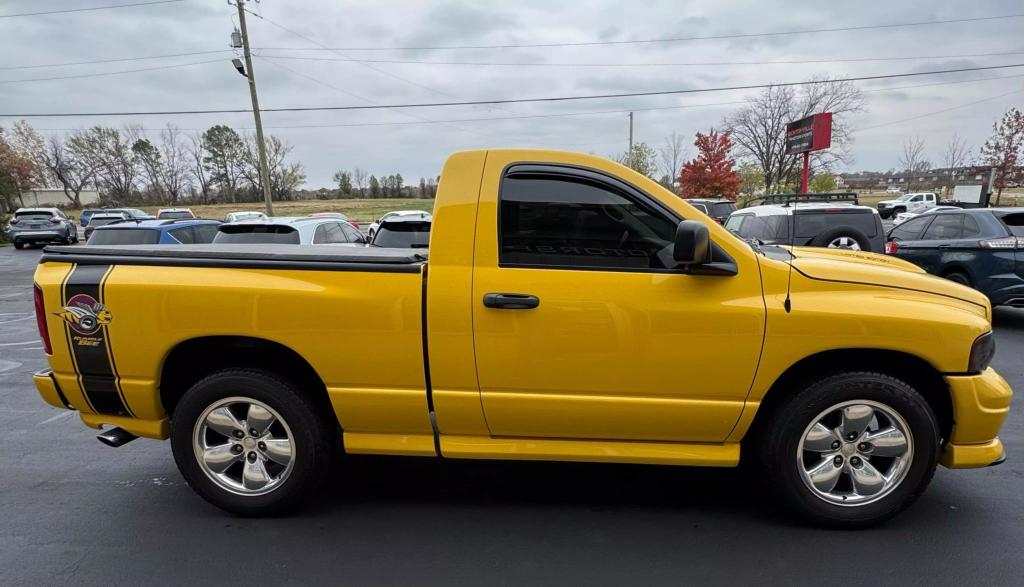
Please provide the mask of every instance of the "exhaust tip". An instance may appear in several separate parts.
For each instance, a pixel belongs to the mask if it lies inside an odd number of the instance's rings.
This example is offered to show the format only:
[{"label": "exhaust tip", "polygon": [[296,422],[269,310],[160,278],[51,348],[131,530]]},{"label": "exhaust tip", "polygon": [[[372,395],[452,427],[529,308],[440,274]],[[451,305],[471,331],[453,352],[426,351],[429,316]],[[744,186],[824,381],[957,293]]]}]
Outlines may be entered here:
[{"label": "exhaust tip", "polygon": [[102,443],[108,446],[116,448],[135,440],[137,436],[119,427],[117,427],[104,431],[97,435],[97,439]]}]

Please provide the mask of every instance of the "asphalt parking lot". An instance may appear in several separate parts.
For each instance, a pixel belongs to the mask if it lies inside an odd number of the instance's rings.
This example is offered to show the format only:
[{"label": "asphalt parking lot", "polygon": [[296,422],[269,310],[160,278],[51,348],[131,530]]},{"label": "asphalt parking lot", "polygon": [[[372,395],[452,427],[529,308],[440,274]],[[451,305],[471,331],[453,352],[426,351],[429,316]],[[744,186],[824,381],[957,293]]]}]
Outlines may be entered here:
[{"label": "asphalt parking lot", "polygon": [[[301,584],[398,585],[438,584],[627,585],[707,583],[785,584],[1020,584],[1024,570],[1024,413],[1014,410],[1001,435],[1010,458],[1003,466],[969,471],[939,470],[929,490],[913,508],[881,528],[856,532],[821,531],[796,525],[767,499],[755,480],[740,471],[578,464],[459,461],[407,458],[351,458],[325,491],[299,515],[282,519],[247,520],[224,514],[195,496],[179,477],[167,444],[142,439],[116,450],[101,445],[73,413],[48,407],[36,395],[29,375],[46,364],[32,313],[31,276],[41,251],[3,247],[0,254],[0,585],[77,584],[204,584],[216,580],[246,585]],[[994,365],[1020,393],[1024,390],[1024,310],[996,309],[995,322],[998,350]]]}]

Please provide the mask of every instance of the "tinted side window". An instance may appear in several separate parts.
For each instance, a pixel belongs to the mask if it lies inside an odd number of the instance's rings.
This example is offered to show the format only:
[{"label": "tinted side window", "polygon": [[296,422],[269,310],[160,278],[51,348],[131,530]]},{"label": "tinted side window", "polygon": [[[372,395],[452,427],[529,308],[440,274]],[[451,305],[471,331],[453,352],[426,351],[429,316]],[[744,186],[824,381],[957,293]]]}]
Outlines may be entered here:
[{"label": "tinted side window", "polygon": [[340,227],[348,241],[352,243],[358,243],[365,242],[365,239],[360,232],[350,225],[346,223],[340,224]]},{"label": "tinted side window", "polygon": [[976,238],[981,236],[981,230],[976,220],[970,215],[965,214],[963,217],[963,233],[961,238]]},{"label": "tinted side window", "polygon": [[193,227],[196,236],[195,241],[198,243],[212,243],[214,238],[217,234],[218,230],[218,226],[214,224],[206,224],[202,225],[197,225]]},{"label": "tinted side window", "polygon": [[601,268],[662,269],[674,267],[672,253],[676,224],[672,219],[643,203],[636,201],[615,189],[597,182],[566,176],[516,174],[505,178],[501,188],[499,262],[503,264]]},{"label": "tinted side window", "polygon": [[961,238],[963,214],[941,214],[936,216],[925,232],[922,238],[924,240],[942,240],[957,239]]},{"label": "tinted side window", "polygon": [[893,229],[889,234],[889,238],[893,240],[902,240],[906,241],[918,239],[928,223],[932,220],[932,216],[922,216],[924,217],[914,218]]},{"label": "tinted side window", "polygon": [[183,227],[171,230],[170,229],[169,234],[178,241],[183,244],[193,244],[196,242],[191,227]]}]

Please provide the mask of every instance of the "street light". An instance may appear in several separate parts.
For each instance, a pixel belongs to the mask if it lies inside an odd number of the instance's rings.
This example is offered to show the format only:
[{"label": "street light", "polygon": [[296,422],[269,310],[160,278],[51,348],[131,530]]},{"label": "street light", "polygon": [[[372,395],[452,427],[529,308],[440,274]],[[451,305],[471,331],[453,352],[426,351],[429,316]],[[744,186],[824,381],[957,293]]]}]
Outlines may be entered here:
[{"label": "street light", "polygon": [[235,68],[238,72],[240,74],[248,78],[244,65],[239,58],[232,59],[232,63]]}]

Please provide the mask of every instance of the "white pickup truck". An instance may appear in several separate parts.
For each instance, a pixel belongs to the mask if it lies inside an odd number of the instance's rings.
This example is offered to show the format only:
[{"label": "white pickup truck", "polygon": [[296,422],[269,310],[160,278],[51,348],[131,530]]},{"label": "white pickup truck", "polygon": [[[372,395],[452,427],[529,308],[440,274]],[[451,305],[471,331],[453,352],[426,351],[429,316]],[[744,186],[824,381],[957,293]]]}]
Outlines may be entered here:
[{"label": "white pickup truck", "polygon": [[896,199],[880,201],[877,205],[878,212],[883,219],[905,212],[910,212],[919,213],[934,207],[938,204],[938,195],[932,192],[916,192],[905,194]]}]

